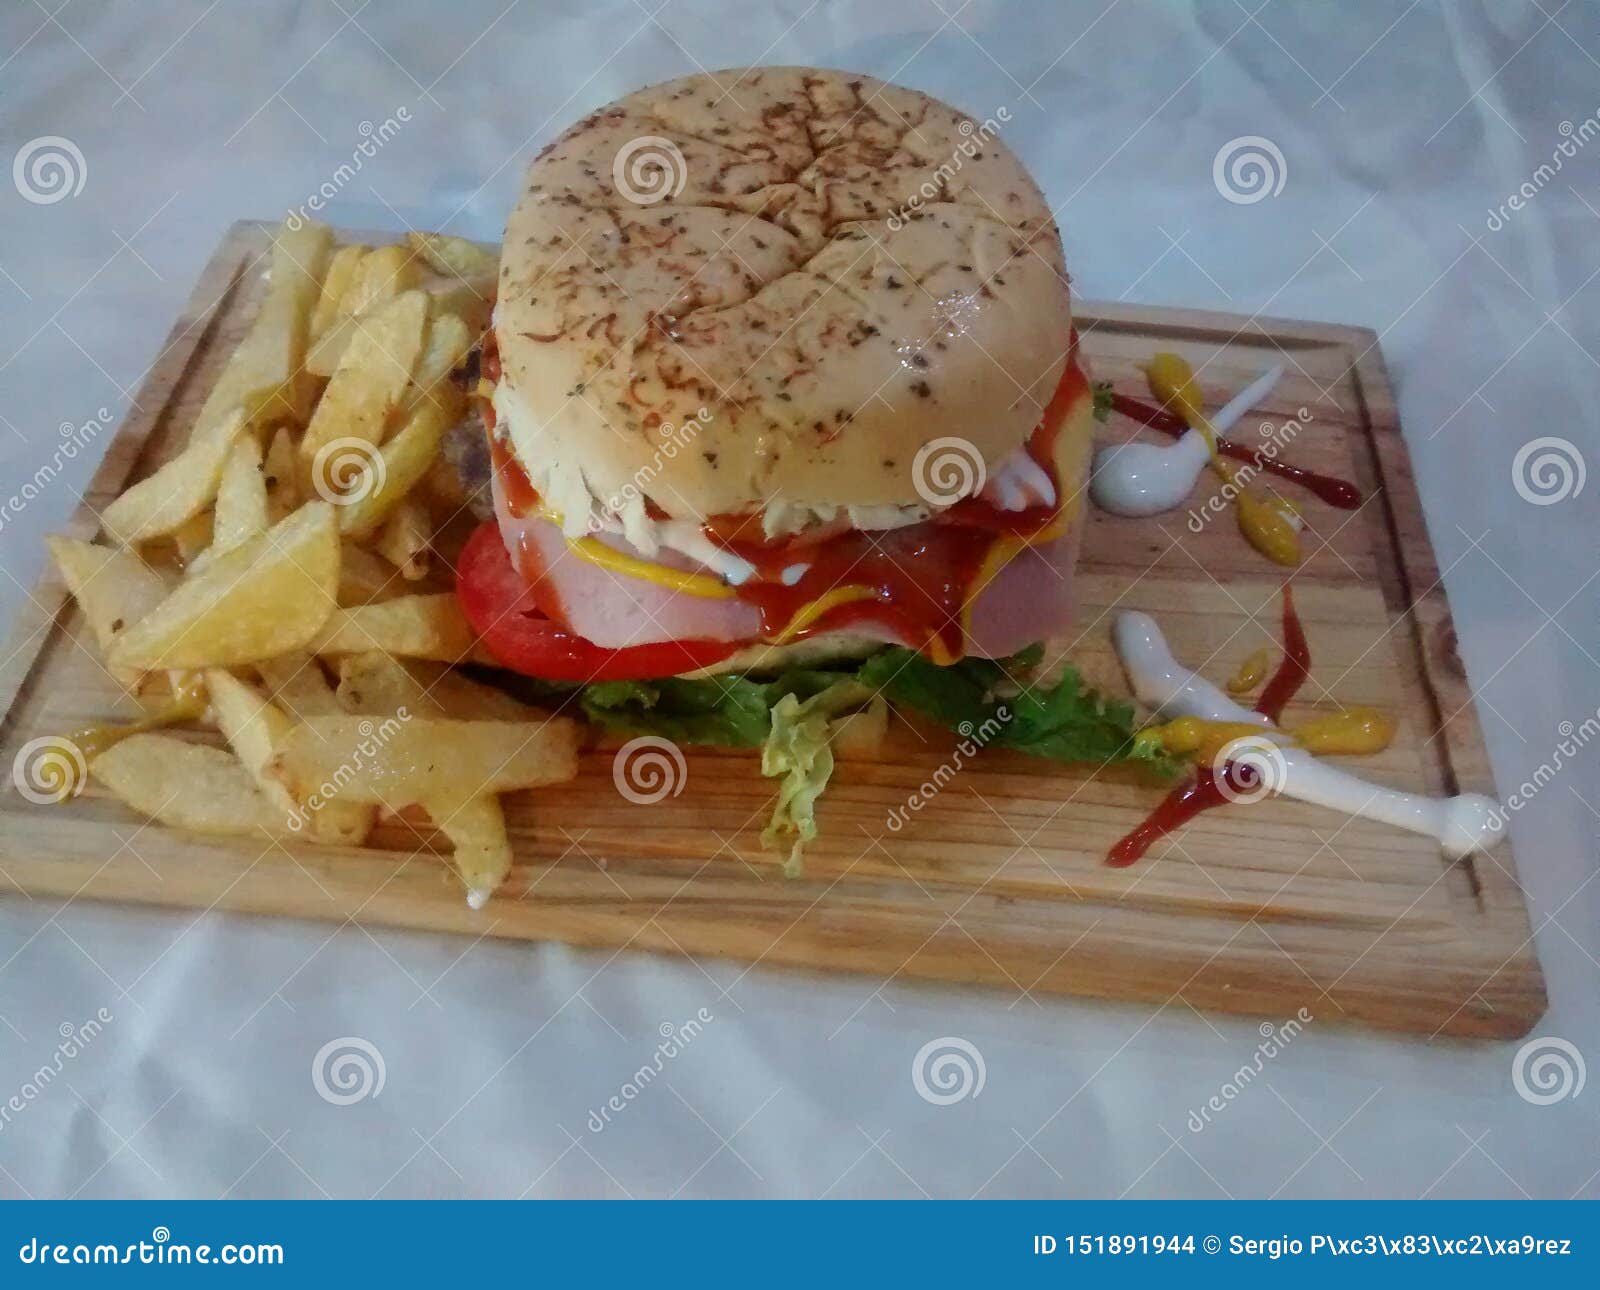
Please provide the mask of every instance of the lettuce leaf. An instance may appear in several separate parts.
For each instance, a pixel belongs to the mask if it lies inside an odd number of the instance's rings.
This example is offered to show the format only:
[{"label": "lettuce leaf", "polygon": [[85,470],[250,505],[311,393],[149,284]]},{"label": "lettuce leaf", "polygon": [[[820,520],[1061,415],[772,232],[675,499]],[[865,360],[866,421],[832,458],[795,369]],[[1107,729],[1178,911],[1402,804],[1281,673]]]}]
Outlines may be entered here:
[{"label": "lettuce leaf", "polygon": [[583,687],[576,699],[587,719],[599,727],[628,734],[657,734],[680,744],[762,748],[762,773],[779,781],[777,801],[763,843],[786,854],[785,874],[798,875],[804,846],[818,835],[814,808],[833,771],[832,737],[840,719],[879,697],[987,747],[1002,747],[1056,761],[1094,766],[1133,765],[1161,780],[1178,773],[1176,764],[1156,748],[1135,744],[1133,706],[1106,698],[1083,684],[1076,670],[1066,669],[1046,685],[1033,680],[1044,651],[1038,645],[1004,660],[968,659],[943,667],[906,648],[887,648],[863,661],[832,668],[791,670],[769,679],[734,676],[598,682]]}]

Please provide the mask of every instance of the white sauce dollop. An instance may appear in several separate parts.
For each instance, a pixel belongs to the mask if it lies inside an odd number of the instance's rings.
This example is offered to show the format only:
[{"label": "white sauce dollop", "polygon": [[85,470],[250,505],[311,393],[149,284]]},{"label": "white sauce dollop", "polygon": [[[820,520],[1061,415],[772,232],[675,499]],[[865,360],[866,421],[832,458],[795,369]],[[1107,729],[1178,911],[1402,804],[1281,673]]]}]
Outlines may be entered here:
[{"label": "white sauce dollop", "polygon": [[[1144,517],[1175,509],[1189,497],[1210,457],[1203,434],[1193,428],[1171,445],[1136,441],[1098,448],[1093,459],[1090,493],[1093,500],[1103,510],[1122,516]],[[1261,375],[1210,419],[1215,431],[1222,435],[1268,395],[1285,373],[1281,363]]]},{"label": "white sauce dollop", "polygon": [[1177,663],[1155,621],[1143,612],[1122,612],[1117,618],[1112,632],[1116,650],[1132,682],[1136,697],[1163,719],[1185,717],[1262,725],[1262,741],[1273,745],[1267,779],[1275,793],[1435,838],[1449,857],[1458,858],[1491,845],[1503,827],[1494,800],[1482,794],[1465,794],[1450,798],[1439,798],[1386,788],[1339,769],[1294,746],[1259,713],[1243,707],[1216,686]]}]

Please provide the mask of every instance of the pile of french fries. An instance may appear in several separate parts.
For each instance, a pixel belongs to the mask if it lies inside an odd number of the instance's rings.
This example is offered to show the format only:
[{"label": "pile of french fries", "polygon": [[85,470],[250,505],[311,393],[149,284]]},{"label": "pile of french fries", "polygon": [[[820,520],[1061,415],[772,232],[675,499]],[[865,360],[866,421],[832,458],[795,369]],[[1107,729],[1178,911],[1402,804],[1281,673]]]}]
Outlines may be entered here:
[{"label": "pile of french fries", "polygon": [[[307,224],[275,232],[266,297],[246,337],[227,361],[179,453],[105,507],[99,541],[51,538],[51,553],[117,680],[149,707],[145,720],[74,735],[91,776],[122,801],[163,823],[207,833],[291,836],[329,845],[360,846],[382,817],[423,811],[453,846],[453,861],[476,907],[504,880],[513,861],[499,794],[568,780],[576,776],[577,728],[449,669],[454,662],[485,661],[447,583],[433,583],[435,562],[467,519],[459,482],[440,457],[441,440],[466,416],[466,396],[456,377],[487,325],[497,263],[495,251],[461,239],[417,233],[395,246],[336,246],[326,227]],[[227,746],[193,736],[209,726]],[[162,729],[186,722],[188,737]]]}]

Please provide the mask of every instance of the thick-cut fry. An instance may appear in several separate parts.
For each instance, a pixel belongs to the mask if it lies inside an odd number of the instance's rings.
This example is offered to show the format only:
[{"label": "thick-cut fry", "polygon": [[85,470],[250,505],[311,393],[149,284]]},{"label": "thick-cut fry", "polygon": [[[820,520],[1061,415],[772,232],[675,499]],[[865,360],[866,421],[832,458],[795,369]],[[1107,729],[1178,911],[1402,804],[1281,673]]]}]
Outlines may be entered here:
[{"label": "thick-cut fry", "polygon": [[307,371],[317,376],[331,377],[340,364],[342,356],[364,315],[386,302],[416,288],[422,275],[413,253],[404,245],[391,245],[370,250],[360,261],[342,301],[342,310],[347,316],[340,319],[312,346],[305,363]]},{"label": "thick-cut fry", "polygon": [[498,269],[500,254],[498,246],[479,243],[446,234],[413,231],[407,234],[406,244],[431,267],[443,274],[465,278],[488,277],[492,279]]},{"label": "thick-cut fry", "polygon": [[345,298],[353,283],[357,269],[368,248],[358,245],[346,245],[338,248],[334,251],[322,283],[321,292],[310,322],[310,340],[313,344],[341,319],[349,316],[350,310],[345,307]]},{"label": "thick-cut fry", "polygon": [[374,446],[382,442],[389,415],[400,402],[423,344],[427,313],[426,297],[418,291],[399,297],[368,318],[357,320],[355,333],[323,395],[300,444],[301,460],[310,468],[317,491],[329,499],[343,490],[331,475],[327,460],[318,465],[318,456],[337,440],[352,439]]},{"label": "thick-cut fry", "polygon": [[284,226],[275,231],[271,259],[271,277],[266,297],[246,338],[232,354],[202,408],[190,436],[192,440],[240,408],[252,424],[287,417],[302,424],[308,413],[311,388],[302,378],[311,319],[332,247],[332,231],[319,224],[304,223],[298,228]]},{"label": "thick-cut fry", "polygon": [[268,510],[270,522],[275,523],[297,507],[303,499],[299,495],[297,484],[296,454],[293,436],[287,426],[280,426],[272,436],[262,464],[262,476],[268,495]]},{"label": "thick-cut fry", "polygon": [[465,721],[412,715],[408,712],[380,719],[350,716],[313,719],[290,730],[274,757],[272,770],[299,800],[313,800],[328,785],[337,785],[337,797],[397,809],[430,802],[464,802],[476,796],[563,782],[576,776],[577,729],[567,718],[546,717],[530,722]]},{"label": "thick-cut fry", "polygon": [[262,467],[262,448],[254,434],[243,436],[235,441],[223,471],[214,508],[214,533],[211,551],[219,554],[266,530],[269,526],[268,498]]},{"label": "thick-cut fry", "polygon": [[264,797],[243,765],[230,752],[167,735],[143,733],[126,738],[90,760],[90,773],[127,805],[163,823],[191,831],[216,834],[284,834],[288,830],[283,814]]},{"label": "thick-cut fry", "polygon": [[298,817],[299,806],[280,781],[265,773],[275,747],[293,726],[291,719],[259,692],[224,669],[213,668],[205,670],[204,679],[217,726],[270,805],[281,812],[286,825]]},{"label": "thick-cut fry", "polygon": [[305,647],[316,654],[329,655],[375,650],[403,657],[429,659],[440,662],[493,661],[479,651],[475,635],[461,611],[456,597],[450,593],[400,596],[383,602],[335,610]]},{"label": "thick-cut fry", "polygon": [[342,534],[362,539],[371,536],[429,469],[437,457],[443,437],[459,421],[463,408],[463,395],[446,380],[431,397],[424,397],[398,431],[377,452],[382,464],[373,468],[373,485],[363,495],[342,505],[339,518]]},{"label": "thick-cut fry", "polygon": [[425,398],[446,398],[453,393],[459,397],[451,406],[462,407],[459,388],[447,379],[465,361],[473,342],[473,334],[460,316],[435,309],[431,317],[426,344],[416,364],[412,380],[404,396],[404,406],[409,413]]},{"label": "thick-cut fry", "polygon": [[237,407],[231,414],[201,427],[181,453],[113,500],[101,515],[108,534],[125,546],[172,533],[212,504],[234,444],[245,432],[248,425],[245,413]]},{"label": "thick-cut fry", "polygon": [[[154,610],[170,593],[172,581],[148,565],[133,551],[54,536],[47,538],[49,549],[67,587],[81,608],[102,651],[108,652],[122,632]],[[113,676],[128,689],[136,688],[143,675],[142,669],[111,668]]]},{"label": "thick-cut fry", "polygon": [[480,909],[509,874],[513,860],[504,814],[498,798],[485,793],[458,805],[423,803],[436,826],[453,842],[453,864],[466,887],[468,904],[474,909]]},{"label": "thick-cut fry", "polygon": [[147,668],[225,666],[247,663],[304,646],[315,637],[333,611],[338,584],[340,550],[333,506],[313,501],[272,528],[214,559],[201,571],[186,579],[163,603],[123,634],[109,652],[109,661],[119,666]]},{"label": "thick-cut fry", "polygon": [[[351,541],[342,543],[340,579],[337,597],[339,606],[343,608],[357,607],[391,599],[409,593],[411,589],[387,560],[368,549]],[[347,508],[340,508],[341,515]]]},{"label": "thick-cut fry", "polygon": [[417,498],[405,497],[394,509],[379,532],[376,548],[408,582],[418,580],[427,575],[433,524],[426,508]]},{"label": "thick-cut fry", "polygon": [[430,298],[435,316],[457,316],[474,339],[482,335],[489,325],[497,288],[497,280],[491,275],[485,278],[436,280],[425,287]]},{"label": "thick-cut fry", "polygon": [[302,651],[291,651],[271,658],[260,660],[252,666],[270,698],[299,722],[313,716],[333,715],[341,711],[333,689],[316,657]]},{"label": "thick-cut fry", "polygon": [[292,831],[307,828],[314,839],[331,844],[358,845],[364,841],[374,821],[374,809],[359,803],[333,800],[310,806],[300,804],[278,780],[266,772],[276,747],[295,723],[261,693],[223,669],[209,669],[205,677],[217,725],[270,804],[283,811]]},{"label": "thick-cut fry", "polygon": [[404,707],[414,714],[434,714],[465,719],[527,721],[540,714],[498,689],[475,682],[442,665],[422,660],[403,660],[373,651],[340,658],[337,698],[342,710],[354,715],[390,715]]}]

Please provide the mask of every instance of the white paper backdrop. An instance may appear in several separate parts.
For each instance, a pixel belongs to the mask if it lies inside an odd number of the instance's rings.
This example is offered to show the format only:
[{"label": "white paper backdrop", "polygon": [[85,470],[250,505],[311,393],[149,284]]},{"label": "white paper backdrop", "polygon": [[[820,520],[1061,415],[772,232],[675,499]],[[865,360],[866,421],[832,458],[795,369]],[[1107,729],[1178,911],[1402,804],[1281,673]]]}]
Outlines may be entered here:
[{"label": "white paper backdrop", "polygon": [[[1600,9],[1584,4],[1072,3],[892,0],[855,4],[616,3],[97,3],[7,4],[0,16],[0,161],[44,135],[68,138],[84,159],[82,192],[40,204],[0,181],[0,494],[10,495],[52,458],[60,426],[124,409],[201,265],[230,220],[281,214],[324,184],[374,124],[405,108],[412,119],[333,200],[335,222],[497,236],[527,158],[556,128],[623,91],[686,71],[755,62],[814,62],[883,74],[988,115],[1008,107],[1007,134],[1057,205],[1079,294],[1361,323],[1380,330],[1501,781],[1521,782],[1600,701],[1595,587],[1600,480],[1556,505],[1530,505],[1512,488],[1512,458],[1531,437],[1555,434],[1600,467],[1595,391],[1600,348],[1600,141],[1581,128],[1600,108]],[[48,1087],[0,1122],[0,1195],[919,1195],[1600,1195],[1598,1090],[1537,1107],[1512,1089],[1513,1045],[1415,1042],[1315,1024],[1202,1134],[1185,1122],[1257,1046],[1256,1022],[940,988],[386,931],[37,901],[0,894],[0,1105],[54,1055],[61,1027],[107,1010],[112,1019]],[[1592,749],[1513,823],[1553,1003],[1541,1028],[1600,1065],[1600,884],[1593,884],[1600,798]],[[0,617],[9,620],[93,463],[81,458],[0,518]],[[1239,135],[1266,135],[1286,159],[1283,192],[1248,206],[1221,200],[1210,173],[1218,148]],[[362,1036],[383,1055],[382,1095],[340,1108],[317,1096],[310,1069],[320,1047],[341,1036]],[[986,1063],[983,1095],[939,1108],[913,1090],[912,1057],[941,1035],[967,1039]],[[707,1008],[714,1019],[654,1084],[598,1134],[585,1121],[655,1049],[659,1027]],[[1559,173],[1535,175],[1565,139],[1575,149]],[[1523,210],[1490,215],[1526,182]]]}]

